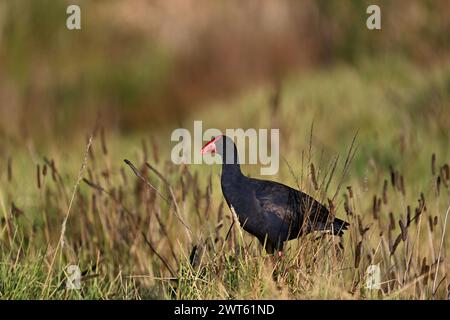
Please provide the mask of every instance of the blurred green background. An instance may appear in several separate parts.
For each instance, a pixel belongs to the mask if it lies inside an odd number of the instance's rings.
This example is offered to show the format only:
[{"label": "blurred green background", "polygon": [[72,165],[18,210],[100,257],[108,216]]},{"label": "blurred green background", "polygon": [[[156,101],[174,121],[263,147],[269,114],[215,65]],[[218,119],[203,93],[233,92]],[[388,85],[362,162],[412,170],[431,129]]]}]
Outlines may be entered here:
[{"label": "blurred green background", "polygon": [[[225,101],[265,85],[271,86],[297,75],[314,75],[316,70],[329,69],[336,65],[365,66],[364,80],[370,81],[379,77],[379,73],[391,73],[408,87],[411,75],[401,68],[407,64],[425,71],[448,63],[450,44],[450,4],[447,0],[423,1],[353,1],[321,0],[263,2],[257,1],[106,1],[0,0],[0,140],[21,141],[25,138],[48,139],[56,135],[71,136],[80,129],[91,128],[99,115],[103,124],[121,133],[175,126],[197,109],[216,101]],[[446,132],[449,126],[448,95],[450,88],[450,75],[447,71],[438,85],[431,83],[411,97],[408,108],[420,120],[422,114],[435,117],[436,125]],[[69,4],[80,4],[82,15],[82,30],[70,31],[65,28],[66,9]],[[366,9],[369,4],[378,4],[382,11],[382,31],[371,31],[366,28]],[[386,68],[371,67],[371,61],[382,61]]]}]

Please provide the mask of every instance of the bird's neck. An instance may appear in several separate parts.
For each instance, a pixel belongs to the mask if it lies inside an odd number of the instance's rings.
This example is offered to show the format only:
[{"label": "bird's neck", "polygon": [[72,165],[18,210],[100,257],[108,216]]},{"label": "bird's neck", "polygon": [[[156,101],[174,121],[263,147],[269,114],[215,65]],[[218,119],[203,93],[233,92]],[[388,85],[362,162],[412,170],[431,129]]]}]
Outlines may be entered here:
[{"label": "bird's neck", "polygon": [[241,171],[239,163],[235,163],[231,164],[223,163],[222,166],[222,177],[239,178],[243,176],[242,172]]},{"label": "bird's neck", "polygon": [[239,158],[238,156],[237,149],[234,143],[230,143],[226,147],[222,156],[222,179],[225,177],[232,179],[235,178],[239,178],[243,176],[243,175],[240,168]]}]

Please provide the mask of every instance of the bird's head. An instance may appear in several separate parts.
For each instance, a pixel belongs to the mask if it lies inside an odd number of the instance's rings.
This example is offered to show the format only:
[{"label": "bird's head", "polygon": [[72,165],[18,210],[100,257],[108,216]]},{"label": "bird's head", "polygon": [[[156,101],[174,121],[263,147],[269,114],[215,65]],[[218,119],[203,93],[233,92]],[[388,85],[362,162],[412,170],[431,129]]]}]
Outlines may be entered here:
[{"label": "bird's head", "polygon": [[224,135],[220,135],[212,138],[209,142],[205,144],[201,150],[202,155],[209,153],[213,155],[218,154],[224,158],[225,156],[226,163],[238,163],[237,157],[237,153],[234,142],[228,136]]},{"label": "bird's head", "polygon": [[201,154],[203,155],[209,153],[210,153],[214,156],[217,151],[220,154],[222,154],[223,146],[223,141],[224,137],[223,135],[219,135],[221,136],[214,137],[207,143],[205,144],[201,150]]}]

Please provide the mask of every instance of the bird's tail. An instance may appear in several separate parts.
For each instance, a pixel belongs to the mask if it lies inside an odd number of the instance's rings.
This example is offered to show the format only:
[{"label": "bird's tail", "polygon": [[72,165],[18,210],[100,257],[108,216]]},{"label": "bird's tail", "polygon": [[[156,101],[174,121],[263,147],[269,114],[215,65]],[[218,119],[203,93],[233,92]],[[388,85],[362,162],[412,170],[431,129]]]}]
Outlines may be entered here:
[{"label": "bird's tail", "polygon": [[345,230],[347,230],[350,224],[347,222],[337,218],[335,218],[332,224],[332,230],[334,235],[342,236]]}]

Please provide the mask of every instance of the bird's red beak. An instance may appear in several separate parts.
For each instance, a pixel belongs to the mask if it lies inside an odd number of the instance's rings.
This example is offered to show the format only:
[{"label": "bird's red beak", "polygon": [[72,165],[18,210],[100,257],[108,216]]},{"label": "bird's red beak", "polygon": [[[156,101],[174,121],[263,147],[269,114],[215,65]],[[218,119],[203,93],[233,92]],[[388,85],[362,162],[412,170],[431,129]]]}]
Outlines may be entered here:
[{"label": "bird's red beak", "polygon": [[216,153],[217,149],[215,143],[220,137],[221,136],[214,138],[206,144],[205,144],[201,150],[201,154],[203,155],[207,153],[211,153],[213,155]]}]

